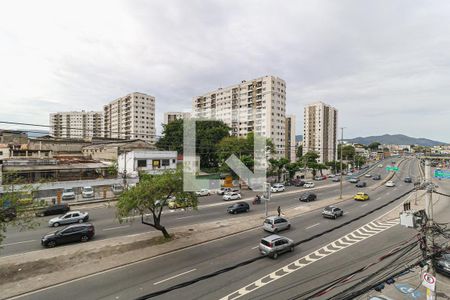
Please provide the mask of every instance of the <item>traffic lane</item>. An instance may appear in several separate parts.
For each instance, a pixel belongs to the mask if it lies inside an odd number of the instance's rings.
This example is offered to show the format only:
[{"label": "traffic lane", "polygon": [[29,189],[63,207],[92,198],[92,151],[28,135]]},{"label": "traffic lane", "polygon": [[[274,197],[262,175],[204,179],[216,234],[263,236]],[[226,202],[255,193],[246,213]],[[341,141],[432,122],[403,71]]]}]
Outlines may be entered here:
[{"label": "traffic lane", "polygon": [[[101,279],[94,278],[86,279],[46,290],[34,295],[32,299],[42,299],[57,298],[63,295],[68,296],[75,296],[79,299],[101,298],[105,299],[120,298],[133,298],[149,292],[158,290],[200,275],[206,274],[236,262],[251,258],[258,255],[256,247],[261,237],[268,235],[260,229],[236,235],[198,247],[191,248],[147,261],[120,270],[116,270],[102,274]],[[173,299],[179,296],[188,299],[197,299],[203,296],[207,298],[217,290],[221,290],[221,297],[227,292],[223,290],[223,282],[234,283],[238,288],[260,270],[267,272],[280,266],[298,255],[302,255],[318,247],[342,236],[372,219],[375,215],[365,219],[304,244],[293,253],[281,256],[280,260],[262,259],[243,269],[236,270],[237,274],[228,273],[227,278],[219,277],[200,283],[192,287],[167,294],[167,299]],[[294,230],[284,232],[283,234],[296,240],[302,239],[320,232],[319,228],[308,230],[298,230],[298,228],[305,228],[307,224],[311,224],[317,216],[315,212],[292,220]],[[322,220],[333,225],[346,219],[342,218],[337,220]],[[196,294],[186,298],[194,289]],[[193,269],[196,271],[183,274]],[[378,214],[385,213],[382,209]]]}]

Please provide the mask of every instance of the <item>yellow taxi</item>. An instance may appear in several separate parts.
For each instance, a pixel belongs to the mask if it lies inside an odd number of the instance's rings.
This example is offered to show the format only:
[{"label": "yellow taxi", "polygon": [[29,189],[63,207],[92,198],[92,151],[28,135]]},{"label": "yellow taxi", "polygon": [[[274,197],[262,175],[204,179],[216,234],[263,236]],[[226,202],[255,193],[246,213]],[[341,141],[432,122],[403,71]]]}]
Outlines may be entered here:
[{"label": "yellow taxi", "polygon": [[362,201],[369,200],[369,195],[363,192],[359,192],[354,196],[354,200]]},{"label": "yellow taxi", "polygon": [[184,208],[188,207],[192,207],[193,205],[192,201],[191,201],[187,199],[182,199],[178,200],[176,199],[172,199],[168,201],[168,208],[171,209]]}]

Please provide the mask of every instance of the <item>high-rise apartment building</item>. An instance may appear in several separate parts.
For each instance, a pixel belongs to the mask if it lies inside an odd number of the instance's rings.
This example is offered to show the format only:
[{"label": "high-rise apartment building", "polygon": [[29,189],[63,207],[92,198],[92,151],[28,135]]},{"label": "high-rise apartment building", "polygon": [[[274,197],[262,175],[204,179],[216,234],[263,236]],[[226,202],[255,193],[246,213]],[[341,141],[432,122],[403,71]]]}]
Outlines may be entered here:
[{"label": "high-rise apartment building", "polygon": [[191,114],[188,112],[165,112],[164,115],[164,123],[162,124],[167,124],[173,121],[180,119],[190,118]]},{"label": "high-rise apartment building", "polygon": [[304,122],[303,153],[307,153],[309,151],[314,151],[320,155],[318,161],[321,163],[336,160],[336,147],[337,125],[337,109],[334,108],[322,102],[317,102],[307,105],[304,109]]},{"label": "high-rise apartment building", "polygon": [[296,162],[296,154],[297,150],[296,141],[296,119],[295,115],[288,115],[287,117],[286,115],[285,126],[285,150],[286,148],[285,157],[288,159],[292,162]]},{"label": "high-rise apartment building", "polygon": [[221,120],[229,126],[232,130],[232,135],[244,137],[249,133],[253,132],[271,139],[275,146],[277,157],[284,157],[285,153],[285,119],[286,97],[286,82],[280,78],[273,76],[265,76],[250,80],[245,80],[238,84],[224,88],[220,88],[193,99],[193,113],[195,117]]},{"label": "high-rise apartment building", "polygon": [[134,139],[139,139],[154,143],[155,141],[156,130],[155,125],[155,97],[141,93],[135,92],[117,99],[104,106],[104,124],[105,138]]},{"label": "high-rise apartment building", "polygon": [[83,111],[79,112],[74,111],[70,112],[59,112],[50,114],[50,134],[56,138],[82,138],[103,137],[103,113],[101,112],[90,111],[90,112]]}]

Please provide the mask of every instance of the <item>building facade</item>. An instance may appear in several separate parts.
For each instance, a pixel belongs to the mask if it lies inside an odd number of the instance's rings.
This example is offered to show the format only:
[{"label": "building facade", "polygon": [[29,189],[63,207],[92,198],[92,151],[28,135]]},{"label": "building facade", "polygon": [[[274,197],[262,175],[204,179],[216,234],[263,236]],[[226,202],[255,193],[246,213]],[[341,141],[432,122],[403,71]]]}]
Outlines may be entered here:
[{"label": "building facade", "polygon": [[285,122],[286,100],[286,84],[283,79],[273,76],[265,76],[246,81],[245,80],[238,84],[223,88],[218,89],[204,94],[193,99],[193,116],[197,118],[204,118],[220,120],[227,124],[232,130],[232,135],[243,137],[252,132],[271,139],[275,146],[276,157],[285,157]]},{"label": "building facade", "polygon": [[119,98],[104,106],[104,137],[107,138],[132,139],[140,139],[151,143],[155,142],[156,129],[155,124],[155,97],[141,93],[135,92]]},{"label": "building facade", "polygon": [[289,115],[286,117],[285,124],[285,151],[286,158],[290,160],[290,162],[295,162],[296,160],[296,152],[297,148],[296,141],[296,119],[295,115]]},{"label": "building facade", "polygon": [[336,156],[337,150],[336,146],[337,132],[337,109],[334,108],[322,102],[317,102],[307,105],[304,109],[304,122],[303,153],[307,153],[309,151],[313,151],[319,154],[318,162],[323,163],[330,161],[336,160]]},{"label": "building facade", "polygon": [[50,134],[56,138],[71,138],[82,139],[96,137],[103,137],[103,113],[94,111],[88,112],[83,111],[79,112],[74,111],[72,112],[59,112],[50,114]]},{"label": "building facade", "polygon": [[177,152],[175,151],[140,150],[134,150],[120,153],[117,161],[118,165],[118,171],[120,175],[123,175],[126,169],[126,177],[137,177],[140,172],[143,172],[149,174],[160,174],[167,170],[176,170],[177,166]]},{"label": "building facade", "polygon": [[173,121],[181,119],[190,118],[191,114],[188,112],[165,112],[164,115],[164,123],[162,124],[167,124]]}]

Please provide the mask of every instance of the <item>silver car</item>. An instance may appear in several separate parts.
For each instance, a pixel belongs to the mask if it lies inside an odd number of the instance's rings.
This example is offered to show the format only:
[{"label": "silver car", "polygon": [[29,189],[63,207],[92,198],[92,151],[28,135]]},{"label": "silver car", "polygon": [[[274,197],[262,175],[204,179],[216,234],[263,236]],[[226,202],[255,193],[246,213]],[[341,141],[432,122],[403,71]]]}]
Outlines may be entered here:
[{"label": "silver car", "polygon": [[62,195],[62,200],[74,200],[76,198],[74,190],[71,188],[67,188],[63,190]]},{"label": "silver car", "polygon": [[90,186],[85,186],[87,187],[83,187],[82,192],[82,197],[85,198],[90,198],[94,197],[94,189]]},{"label": "silver car", "polygon": [[286,237],[281,236],[277,235],[271,235],[262,239],[259,245],[259,250],[262,255],[266,255],[272,257],[273,259],[277,259],[279,254],[290,251],[294,251],[295,246],[294,241]]},{"label": "silver car", "polygon": [[77,211],[72,211],[60,216],[56,217],[49,220],[48,225],[51,227],[57,227],[60,225],[64,225],[66,224],[87,222],[89,220],[89,216],[87,212],[81,213],[83,212]]},{"label": "silver car", "polygon": [[266,218],[263,224],[263,229],[266,231],[276,233],[282,230],[290,229],[291,225],[287,219],[282,217],[276,216],[271,216]]}]

